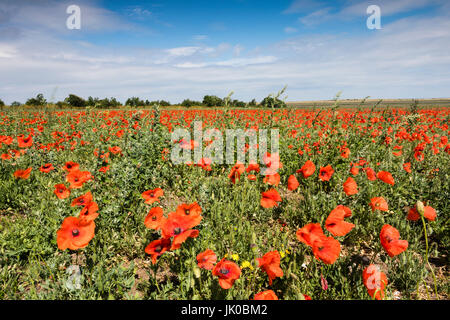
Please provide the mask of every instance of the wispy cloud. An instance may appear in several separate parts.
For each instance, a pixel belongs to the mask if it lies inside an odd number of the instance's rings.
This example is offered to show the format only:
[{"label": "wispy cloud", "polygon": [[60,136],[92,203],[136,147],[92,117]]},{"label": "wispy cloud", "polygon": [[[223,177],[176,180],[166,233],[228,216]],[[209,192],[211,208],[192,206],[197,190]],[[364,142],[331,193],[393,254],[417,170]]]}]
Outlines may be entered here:
[{"label": "wispy cloud", "polygon": [[127,15],[136,18],[141,19],[145,19],[151,16],[152,16],[152,12],[139,6],[134,6],[127,9],[126,10]]},{"label": "wispy cloud", "polygon": [[266,64],[276,62],[277,58],[273,56],[257,56],[259,57],[247,58],[236,58],[220,61],[201,63],[183,62],[185,63],[176,64],[175,67],[182,68],[201,68],[214,66],[229,67],[241,67],[251,65],[262,64]]},{"label": "wispy cloud", "polygon": [[331,18],[332,16],[330,13],[332,9],[328,7],[329,8],[324,8],[313,12],[303,17],[300,17],[299,20],[303,25],[310,26],[315,25],[323,22]]},{"label": "wispy cloud", "polygon": [[309,12],[316,9],[321,7],[324,3],[324,1],[312,0],[293,0],[289,7],[285,9],[282,13],[287,14],[302,13]]},{"label": "wispy cloud", "polygon": [[298,29],[291,27],[285,27],[284,30],[285,33],[290,34],[298,32]]},{"label": "wispy cloud", "polygon": [[194,35],[193,38],[195,41],[204,41],[209,39],[210,38],[206,35],[202,35],[204,34],[200,35]]}]

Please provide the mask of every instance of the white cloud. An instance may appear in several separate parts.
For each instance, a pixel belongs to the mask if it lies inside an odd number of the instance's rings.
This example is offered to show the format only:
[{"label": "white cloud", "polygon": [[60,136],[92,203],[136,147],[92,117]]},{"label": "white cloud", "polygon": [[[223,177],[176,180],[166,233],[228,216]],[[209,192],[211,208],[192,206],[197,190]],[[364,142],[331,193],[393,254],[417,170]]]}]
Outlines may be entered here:
[{"label": "white cloud", "polygon": [[299,31],[295,28],[291,27],[286,27],[285,29],[284,27],[284,32],[288,34],[290,34],[298,32]]},{"label": "white cloud", "polygon": [[15,48],[9,45],[5,44],[0,44],[0,58],[11,58],[15,57],[17,52],[16,52]]},{"label": "white cloud", "polygon": [[194,47],[190,46],[192,47],[180,47],[169,49],[166,50],[166,51],[169,55],[177,57],[182,56],[190,56],[199,51],[200,49],[200,47]]},{"label": "white cloud", "polygon": [[193,39],[196,41],[204,41],[209,39],[210,38],[206,35],[197,35],[193,36]]},{"label": "white cloud", "polygon": [[182,68],[201,68],[214,66],[231,67],[241,67],[250,65],[271,63],[276,62],[277,58],[273,56],[260,56],[252,58],[235,58],[226,60],[204,63],[198,63],[186,62],[174,65],[175,67]]},{"label": "white cloud", "polygon": [[311,0],[294,0],[287,9],[286,9],[282,12],[285,14],[302,13],[311,11],[316,9],[323,5],[323,1]]},{"label": "white cloud", "polygon": [[339,91],[343,90],[343,98],[359,98],[367,96],[379,98],[449,97],[450,77],[450,20],[446,14],[431,18],[408,17],[389,24],[383,24],[383,29],[357,35],[319,34],[306,36],[301,34],[270,46],[241,49],[239,44],[222,43],[215,46],[181,46],[173,48],[135,49],[126,46],[113,49],[88,42],[72,41],[61,39],[43,29],[28,30],[20,37],[12,41],[0,41],[0,67],[2,79],[0,86],[1,99],[7,103],[17,100],[23,102],[28,98],[42,92],[48,99],[57,87],[55,100],[63,100],[70,92],[81,96],[116,97],[122,102],[131,96],[152,99],[161,99],[178,102],[185,98],[200,99],[206,94],[227,95],[230,90],[234,90],[239,99],[249,100],[253,98],[260,100],[269,93],[276,92],[287,84],[289,100],[332,98]]},{"label": "white cloud", "polygon": [[244,49],[244,47],[238,44],[234,46],[233,51],[233,56],[237,57],[241,55],[241,54]]},{"label": "white cloud", "polygon": [[321,23],[329,19],[331,16],[330,14],[331,8],[325,8],[318,10],[311,13],[303,17],[300,17],[299,20],[301,23],[307,26],[310,26]]}]

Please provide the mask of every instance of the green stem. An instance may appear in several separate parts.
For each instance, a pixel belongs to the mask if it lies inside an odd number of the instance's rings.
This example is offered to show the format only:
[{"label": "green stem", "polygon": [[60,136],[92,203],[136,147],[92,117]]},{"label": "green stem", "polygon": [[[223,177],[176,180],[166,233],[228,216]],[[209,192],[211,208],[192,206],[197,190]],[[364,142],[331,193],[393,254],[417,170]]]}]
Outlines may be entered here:
[{"label": "green stem", "polygon": [[[435,275],[433,269],[428,260],[428,251],[429,251],[427,235],[426,226],[425,220],[423,214],[420,214],[424,232],[426,248],[425,260],[429,267],[434,281],[434,287],[437,300],[438,298],[439,300],[437,289],[437,283]],[[425,286],[426,288],[426,283]],[[428,291],[427,292],[428,294]]]}]

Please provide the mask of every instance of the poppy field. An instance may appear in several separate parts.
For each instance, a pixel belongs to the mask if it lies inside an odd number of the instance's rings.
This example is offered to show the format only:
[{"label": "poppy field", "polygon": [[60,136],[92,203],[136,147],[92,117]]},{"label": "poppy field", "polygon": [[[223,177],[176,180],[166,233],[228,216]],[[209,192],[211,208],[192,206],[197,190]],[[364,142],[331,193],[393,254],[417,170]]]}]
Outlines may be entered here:
[{"label": "poppy field", "polygon": [[[0,299],[181,299],[204,300],[228,299],[331,300],[356,299],[370,300],[449,299],[448,273],[450,173],[450,108],[412,108],[222,109],[153,109],[0,110]],[[171,134],[178,128],[193,130],[194,121],[200,121],[204,129],[243,129],[278,129],[279,151],[266,151],[258,163],[215,164],[206,156],[197,162],[174,164],[170,154],[176,144],[185,150],[205,149],[212,141],[174,140]],[[278,170],[261,173],[275,161]],[[244,152],[253,147],[246,143]]]}]

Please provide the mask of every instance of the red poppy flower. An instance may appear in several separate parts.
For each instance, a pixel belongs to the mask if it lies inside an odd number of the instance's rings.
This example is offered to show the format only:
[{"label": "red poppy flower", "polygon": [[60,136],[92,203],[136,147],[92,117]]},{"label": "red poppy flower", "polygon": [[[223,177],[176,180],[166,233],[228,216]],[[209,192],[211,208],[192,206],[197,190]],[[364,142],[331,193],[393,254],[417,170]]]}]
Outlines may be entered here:
[{"label": "red poppy flower", "polygon": [[415,151],[414,156],[416,160],[416,161],[420,162],[424,160],[424,153],[420,151]]},{"label": "red poppy flower", "polygon": [[315,241],[326,237],[319,223],[309,223],[302,228],[297,230],[296,235],[297,239],[301,242],[309,246],[312,246]]},{"label": "red poppy flower", "polygon": [[277,277],[282,277],[283,275],[283,271],[280,267],[280,262],[281,258],[279,252],[277,251],[273,251],[265,254],[262,258],[258,258],[256,259],[260,268],[264,271],[266,272],[269,277],[269,285],[272,285],[272,281]]},{"label": "red poppy flower", "polygon": [[119,147],[117,146],[113,146],[115,147],[109,147],[109,151],[114,154],[122,154],[122,149]]},{"label": "red poppy flower", "polygon": [[24,137],[23,133],[22,135],[17,136],[17,140],[19,148],[27,148],[32,146],[33,142],[32,136],[31,133],[28,137]]},{"label": "red poppy flower", "polygon": [[71,170],[66,177],[66,181],[70,183],[70,184],[69,188],[74,189],[78,189],[82,187],[85,182],[89,181],[92,177],[89,171],[87,171]]},{"label": "red poppy flower", "polygon": [[175,214],[178,215],[185,216],[189,216],[193,219],[197,219],[198,221],[196,224],[200,223],[201,219],[202,208],[200,206],[197,202],[195,202],[191,204],[182,204],[177,207]]},{"label": "red poppy flower", "polygon": [[159,202],[159,197],[163,196],[164,195],[164,191],[160,188],[154,188],[156,189],[146,191],[142,193],[142,197],[144,198],[146,204],[152,204],[155,202]]},{"label": "red poppy flower", "polygon": [[246,171],[248,173],[249,173],[253,171],[257,172],[258,173],[260,172],[260,168],[259,164],[255,163],[250,163],[247,168]]},{"label": "red poppy flower", "polygon": [[304,178],[308,178],[309,176],[313,175],[316,169],[316,168],[313,162],[309,160],[307,160],[301,169],[297,170],[297,174],[301,172]]},{"label": "red poppy flower", "polygon": [[157,230],[161,228],[162,224],[164,224],[164,223],[166,219],[163,215],[163,209],[160,207],[153,207],[148,213],[146,217],[145,218],[144,223],[147,228]]},{"label": "red poppy flower", "polygon": [[1,157],[2,160],[7,160],[11,159],[12,156],[8,153],[4,154],[2,154]]},{"label": "red poppy flower", "polygon": [[76,250],[86,247],[95,235],[95,224],[92,220],[90,223],[82,223],[79,218],[73,217],[67,217],[63,222],[60,229],[57,232],[57,242],[59,250],[67,250],[65,249]]},{"label": "red poppy flower", "polygon": [[279,154],[277,153],[272,154],[268,153],[266,153],[263,158],[263,161],[267,168],[266,170],[266,174],[273,174],[283,167],[283,165],[280,160]]},{"label": "red poppy flower", "polygon": [[403,169],[408,173],[409,173],[413,172],[411,170],[411,163],[407,162],[409,163],[404,163],[403,165]]},{"label": "red poppy flower", "polygon": [[14,139],[10,136],[0,136],[0,144],[3,143],[7,145],[10,145],[13,141]]},{"label": "red poppy flower", "polygon": [[198,237],[199,233],[199,230],[191,229],[189,229],[185,231],[180,233],[180,234],[174,236],[170,250],[176,250],[180,248],[182,243],[184,243],[187,239],[188,238],[194,238]]},{"label": "red poppy flower", "polygon": [[353,178],[349,177],[344,183],[343,185],[344,191],[345,192],[347,196],[353,195],[358,193],[358,189],[356,181]]},{"label": "red poppy flower", "polygon": [[32,170],[32,168],[31,167],[24,170],[16,170],[14,173],[14,177],[18,179],[28,179]]},{"label": "red poppy flower", "polygon": [[99,169],[99,172],[106,173],[110,168],[109,164],[108,166],[104,166]]},{"label": "red poppy flower", "polygon": [[293,191],[297,189],[299,185],[299,183],[295,175],[290,175],[288,179],[288,186],[287,184],[288,190]]},{"label": "red poppy flower", "polygon": [[320,168],[319,177],[322,181],[329,181],[331,178],[334,172],[334,169],[330,166],[332,165],[328,165],[328,166]]},{"label": "red poppy flower", "polygon": [[260,172],[260,168],[259,164],[255,163],[250,163],[246,170],[247,173],[249,173],[247,177],[249,180],[254,181],[257,179],[256,175],[254,174],[249,174],[254,171],[254,172],[258,173]]},{"label": "red poppy flower", "polygon": [[265,291],[260,292],[256,294],[255,293],[254,300],[279,300],[274,291],[272,290],[267,290]]},{"label": "red poppy flower", "polygon": [[79,169],[79,164],[75,162],[69,161],[68,163],[67,161],[63,167],[63,170],[68,171],[68,172],[75,171]]},{"label": "red poppy flower", "polygon": [[350,173],[354,176],[358,175],[359,173],[359,168],[354,164],[353,164],[350,170]]},{"label": "red poppy flower", "polygon": [[213,250],[209,249],[206,250],[198,254],[196,258],[198,263],[198,267],[208,270],[212,270],[214,266],[214,265],[217,261],[217,257]]},{"label": "red poppy flower", "polygon": [[69,197],[70,195],[70,190],[63,184],[56,184],[55,187],[54,194],[60,199],[64,199]]},{"label": "red poppy flower", "polygon": [[234,285],[235,280],[239,279],[241,272],[239,266],[235,263],[231,261],[226,260],[223,258],[220,262],[216,264],[212,271],[212,276],[219,276],[219,285],[224,289],[229,289]]},{"label": "red poppy flower", "polygon": [[80,221],[82,223],[88,223],[96,219],[99,215],[98,210],[99,209],[97,203],[93,201],[91,201],[86,204],[82,209],[79,215]]},{"label": "red poppy flower", "polygon": [[17,150],[15,150],[11,149],[10,151],[9,149],[9,153],[13,156],[15,157],[13,158],[19,158],[21,154],[22,153]]},{"label": "red poppy flower", "polygon": [[72,207],[77,206],[84,206],[90,203],[93,199],[91,191],[88,191],[88,192],[74,199],[73,200],[71,204]]},{"label": "red poppy flower", "polygon": [[[429,220],[432,221],[434,221],[435,220],[437,216],[436,211],[435,209],[429,206],[424,206],[424,217]],[[414,207],[410,209],[408,214],[407,219],[411,221],[417,221],[420,217],[420,215],[416,207]]]},{"label": "red poppy flower", "polygon": [[156,263],[158,257],[159,257],[170,248],[171,242],[172,241],[168,238],[163,238],[161,239],[152,241],[145,249],[145,252],[150,255],[151,255],[152,260],[152,264]]},{"label": "red poppy flower", "polygon": [[376,173],[375,172],[372,168],[368,167],[363,169],[365,172],[368,179],[369,180],[373,181],[377,179]]},{"label": "red poppy flower", "polygon": [[350,217],[352,213],[349,208],[342,205],[340,205],[333,209],[330,213],[325,222],[325,226],[327,230],[335,236],[344,236],[350,232],[355,226],[354,224],[344,221],[344,218]]},{"label": "red poppy flower", "polygon": [[363,283],[367,290],[369,295],[377,300],[383,299],[385,295],[384,291],[388,283],[386,275],[381,271],[377,265],[371,264],[363,270]]},{"label": "red poppy flower", "polygon": [[280,175],[277,173],[274,174],[266,175],[264,179],[263,178],[263,183],[267,183],[269,185],[278,186],[280,182]]},{"label": "red poppy flower", "polygon": [[321,238],[314,241],[312,245],[313,252],[317,260],[321,259],[320,260],[326,264],[332,264],[336,261],[339,256],[341,248],[339,241],[338,241],[332,237],[324,237],[326,238]]},{"label": "red poppy flower", "polygon": [[262,192],[261,205],[264,208],[271,208],[278,205],[278,202],[281,202],[282,200],[278,192],[274,189],[271,189],[265,192]]},{"label": "red poppy flower", "polygon": [[162,234],[162,238],[169,238],[174,237],[172,244],[171,250],[178,249],[185,240],[189,237],[194,238],[198,236],[199,232],[198,230],[192,230],[199,222],[201,219],[201,215],[200,218],[194,216],[180,215],[173,212],[168,217],[161,226]]},{"label": "red poppy flower", "polygon": [[377,178],[388,184],[393,185],[395,184],[394,178],[392,177],[391,173],[390,173],[386,171],[381,171],[377,173]]},{"label": "red poppy flower", "polygon": [[350,149],[348,148],[344,148],[343,150],[342,148],[341,157],[347,159],[349,157],[350,153]]},{"label": "red poppy flower", "polygon": [[231,181],[234,184],[236,181],[236,179],[239,180],[242,173],[244,173],[245,169],[244,165],[241,163],[237,162],[232,168],[230,173],[229,173],[228,177]]},{"label": "red poppy flower", "polygon": [[40,171],[44,173],[48,173],[53,170],[55,169],[51,163],[46,163],[48,164],[43,165],[40,167]]},{"label": "red poppy flower", "polygon": [[400,235],[398,230],[390,225],[386,224],[382,227],[380,234],[380,240],[383,247],[387,252],[390,257],[392,257],[401,253],[407,249],[408,245],[408,241],[404,240],[400,240]]},{"label": "red poppy flower", "polygon": [[375,197],[373,199],[372,197],[370,204],[369,202],[370,207],[371,205],[372,211],[378,210],[383,211],[388,211],[388,204],[384,198],[382,197]]}]

